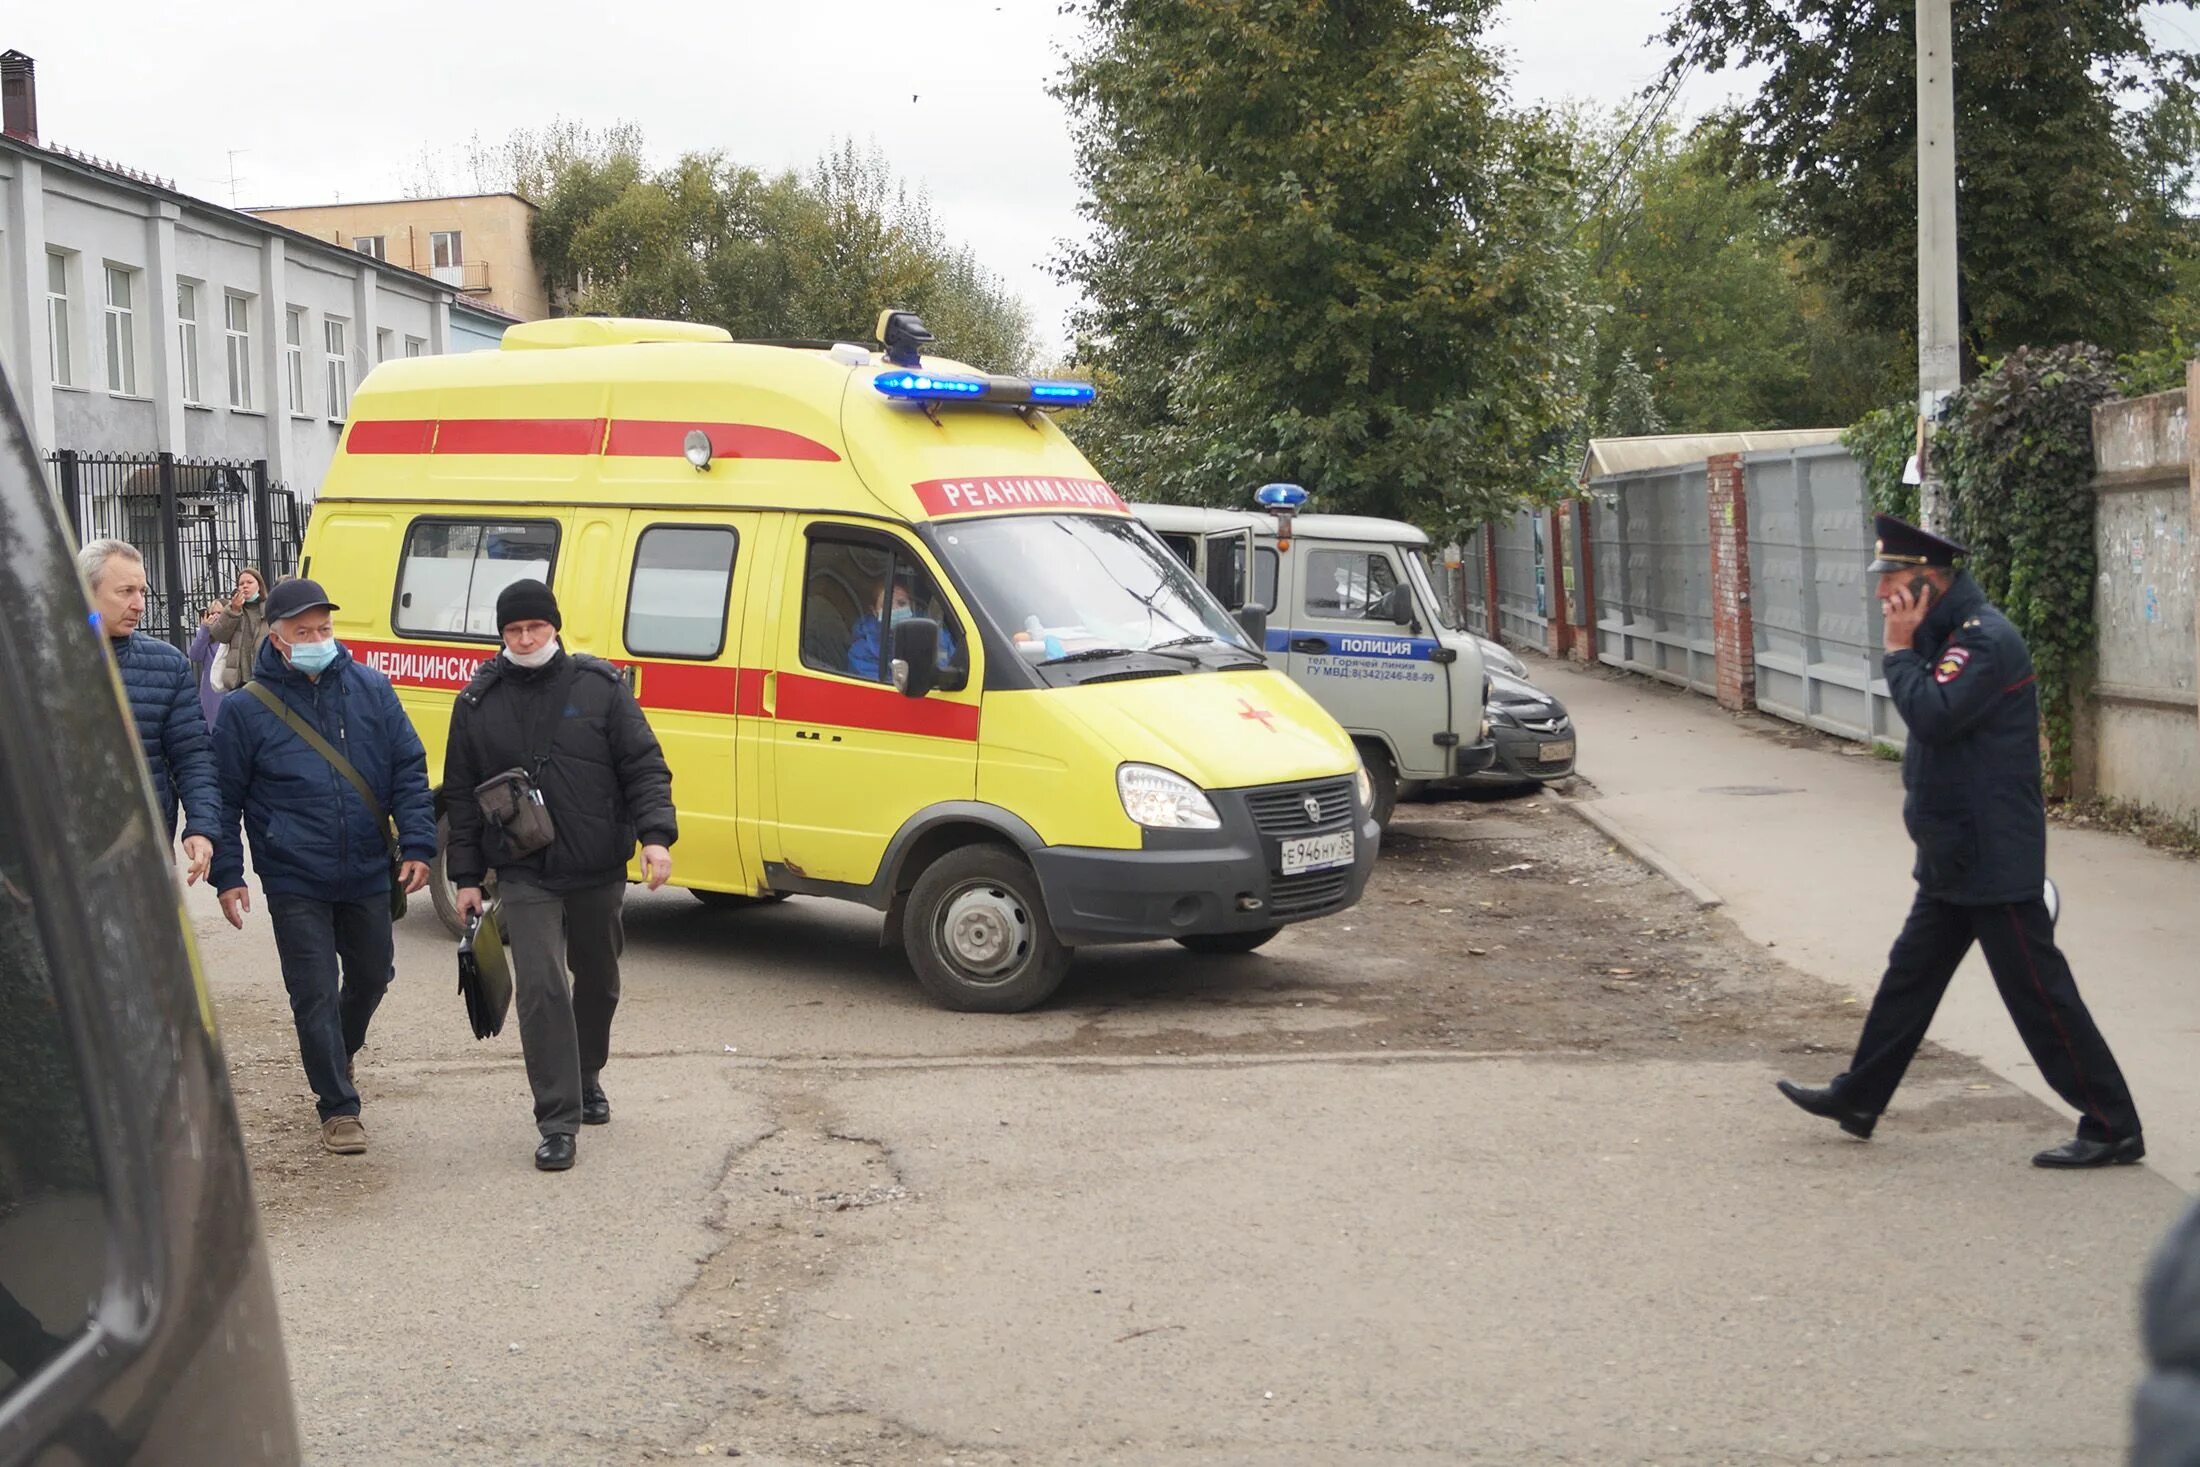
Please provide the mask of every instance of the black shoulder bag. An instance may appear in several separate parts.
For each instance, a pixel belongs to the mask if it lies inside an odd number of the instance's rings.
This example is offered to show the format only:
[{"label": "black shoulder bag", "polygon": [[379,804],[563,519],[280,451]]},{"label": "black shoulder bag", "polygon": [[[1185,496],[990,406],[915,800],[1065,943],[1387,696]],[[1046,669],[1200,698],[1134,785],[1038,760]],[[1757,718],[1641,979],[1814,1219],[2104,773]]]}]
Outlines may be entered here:
[{"label": "black shoulder bag", "polygon": [[407,897],[401,875],[403,860],[394,824],[361,774],[315,729],[286,705],[273,691],[255,679],[245,683],[245,690],[277,716],[286,726],[332,766],[358,793],[383,836],[388,854],[390,879],[389,909],[392,921],[403,918],[407,909]]},{"label": "black shoulder bag", "polygon": [[546,764],[575,679],[570,667],[554,687],[530,740],[531,764],[502,771],[476,786],[473,793],[484,820],[498,832],[506,860],[521,860],[538,853],[555,843],[555,827],[538,782],[541,771]]}]

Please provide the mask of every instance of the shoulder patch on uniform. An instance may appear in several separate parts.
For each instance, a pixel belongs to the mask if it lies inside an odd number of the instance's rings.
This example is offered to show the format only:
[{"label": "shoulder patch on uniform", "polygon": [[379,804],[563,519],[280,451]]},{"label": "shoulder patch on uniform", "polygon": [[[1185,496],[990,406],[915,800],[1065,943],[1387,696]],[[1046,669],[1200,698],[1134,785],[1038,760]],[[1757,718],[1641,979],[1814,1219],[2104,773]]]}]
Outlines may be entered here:
[{"label": "shoulder patch on uniform", "polygon": [[1983,619],[1978,617],[1973,617],[1963,623],[1963,629],[1967,630],[1980,628],[1983,624]]},{"label": "shoulder patch on uniform", "polygon": [[1934,674],[1936,682],[1943,685],[1953,682],[1962,672],[1970,658],[1970,650],[1960,647],[1952,647],[1945,650],[1935,665]]}]

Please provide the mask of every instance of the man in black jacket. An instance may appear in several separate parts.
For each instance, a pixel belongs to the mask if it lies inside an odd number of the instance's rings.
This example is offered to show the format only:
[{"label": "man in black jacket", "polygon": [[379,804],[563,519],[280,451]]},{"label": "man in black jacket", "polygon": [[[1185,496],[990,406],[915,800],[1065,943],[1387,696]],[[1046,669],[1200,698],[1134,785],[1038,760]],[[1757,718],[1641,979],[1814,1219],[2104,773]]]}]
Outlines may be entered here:
[{"label": "man in black jacket", "polygon": [[1905,822],[1916,849],[1917,894],[1872,1004],[1850,1069],[1821,1090],[1779,1081],[1780,1091],[1800,1107],[1867,1139],[1924,1037],[1941,997],[1974,941],[1982,948],[2000,994],[2043,1077],[2081,1115],[2076,1138],[2032,1158],[2039,1167],[2071,1168],[2133,1163],[2145,1155],[2140,1122],[2124,1079],[2054,941],[2053,920],[2044,902],[2046,829],[2039,754],[2040,716],[2034,670],[2023,638],[1955,562],[1965,548],[1881,514],[1874,572],[1884,613],[1885,680],[1908,731],[1903,764]]},{"label": "man in black jacket", "polygon": [[[654,734],[617,666],[559,648],[560,611],[547,585],[524,579],[503,590],[496,609],[505,651],[485,664],[455,704],[443,774],[450,830],[446,861],[462,918],[483,909],[482,883],[489,868],[497,872],[505,943],[511,956],[521,1036],[541,1140],[534,1163],[546,1172],[571,1168],[579,1123],[608,1123],[611,1108],[600,1083],[619,994],[626,865],[641,841],[643,873],[652,891],[668,881],[677,829],[669,769]],[[555,830],[553,843],[532,855],[512,858],[500,830],[485,819],[473,793],[486,779],[511,769],[525,769],[539,789]]]}]

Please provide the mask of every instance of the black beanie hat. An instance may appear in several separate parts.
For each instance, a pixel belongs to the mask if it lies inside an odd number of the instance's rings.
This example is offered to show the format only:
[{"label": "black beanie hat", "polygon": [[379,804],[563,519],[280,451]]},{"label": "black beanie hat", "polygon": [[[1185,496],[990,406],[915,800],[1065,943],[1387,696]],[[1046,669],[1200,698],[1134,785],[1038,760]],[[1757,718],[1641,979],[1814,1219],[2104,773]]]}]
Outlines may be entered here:
[{"label": "black beanie hat", "polygon": [[562,630],[562,619],[557,602],[549,587],[539,580],[525,579],[510,584],[499,594],[496,605],[496,615],[499,632],[514,622],[539,620],[547,622],[555,629]]}]

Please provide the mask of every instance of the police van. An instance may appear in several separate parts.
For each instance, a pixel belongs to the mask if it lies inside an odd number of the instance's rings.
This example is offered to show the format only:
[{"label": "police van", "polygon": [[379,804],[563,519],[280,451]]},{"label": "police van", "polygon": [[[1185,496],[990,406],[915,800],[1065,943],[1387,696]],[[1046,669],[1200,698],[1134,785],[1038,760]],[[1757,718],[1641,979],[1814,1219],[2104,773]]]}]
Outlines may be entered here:
[{"label": "police van", "polygon": [[922,353],[931,338],[913,316],[889,312],[879,323],[883,348],[736,343],[717,327],[579,317],[512,326],[498,351],[383,363],[361,384],[305,539],[303,566],[337,601],[336,632],[359,659],[389,674],[439,769],[454,698],[497,647],[496,594],[518,578],[549,581],[561,601],[564,645],[622,666],[668,754],[681,821],[678,877],[708,903],[735,904],[802,895],[850,899],[878,909],[928,991],[947,1006],[1007,1012],[1043,1001],[1080,945],[1169,939],[1199,953],[1247,953],[1291,923],[1338,912],[1358,900],[1377,852],[1373,786],[1353,742],[1313,697],[1262,661],[1260,639],[1231,617],[1090,468],[1048,414],[1092,400],[1089,384],[990,376]]},{"label": "police van", "polygon": [[1259,512],[1137,503],[1132,510],[1227,607],[1265,611],[1264,646],[1271,664],[1304,688],[1350,733],[1370,773],[1377,823],[1387,824],[1401,787],[1453,785],[1489,768],[1496,754],[1487,714],[1490,691],[1481,641],[1451,621],[1430,575],[1428,535],[1409,524],[1377,518],[1297,513],[1307,494],[1297,486],[1273,485],[1262,491],[1269,509]]}]

